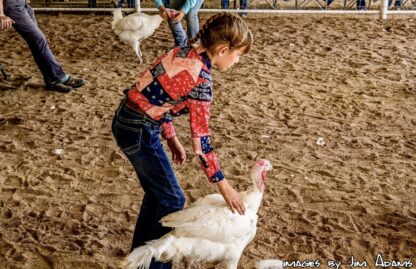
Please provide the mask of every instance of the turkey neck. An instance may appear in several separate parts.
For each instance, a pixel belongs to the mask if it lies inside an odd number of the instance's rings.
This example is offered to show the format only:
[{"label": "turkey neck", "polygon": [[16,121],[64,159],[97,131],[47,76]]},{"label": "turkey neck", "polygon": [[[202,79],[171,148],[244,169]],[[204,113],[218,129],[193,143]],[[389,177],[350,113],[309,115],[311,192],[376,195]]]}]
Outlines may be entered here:
[{"label": "turkey neck", "polygon": [[240,194],[242,198],[246,204],[247,208],[255,212],[257,212],[259,208],[263,197],[263,193],[255,186],[251,186],[248,190]]}]

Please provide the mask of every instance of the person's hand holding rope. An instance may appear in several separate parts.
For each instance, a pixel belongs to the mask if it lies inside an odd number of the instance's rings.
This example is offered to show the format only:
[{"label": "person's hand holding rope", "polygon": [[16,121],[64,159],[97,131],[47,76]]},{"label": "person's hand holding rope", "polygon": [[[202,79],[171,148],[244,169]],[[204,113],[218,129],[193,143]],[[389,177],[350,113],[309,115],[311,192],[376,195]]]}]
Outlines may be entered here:
[{"label": "person's hand holding rope", "polygon": [[163,6],[162,5],[159,9],[159,13],[162,18],[166,20],[169,18],[169,11]]},{"label": "person's hand holding rope", "polygon": [[173,22],[180,22],[185,15],[185,13],[181,10],[179,11],[177,11],[175,15],[172,17],[171,18]]}]

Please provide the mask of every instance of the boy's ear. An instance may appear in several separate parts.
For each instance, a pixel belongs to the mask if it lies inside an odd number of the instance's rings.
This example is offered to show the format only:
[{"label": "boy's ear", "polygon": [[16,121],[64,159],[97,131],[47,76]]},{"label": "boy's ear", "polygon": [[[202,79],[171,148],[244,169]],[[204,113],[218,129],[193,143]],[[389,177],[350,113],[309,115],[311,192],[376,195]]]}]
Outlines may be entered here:
[{"label": "boy's ear", "polygon": [[228,52],[229,48],[227,45],[221,45],[217,47],[217,53],[219,56],[223,56],[224,54]]}]

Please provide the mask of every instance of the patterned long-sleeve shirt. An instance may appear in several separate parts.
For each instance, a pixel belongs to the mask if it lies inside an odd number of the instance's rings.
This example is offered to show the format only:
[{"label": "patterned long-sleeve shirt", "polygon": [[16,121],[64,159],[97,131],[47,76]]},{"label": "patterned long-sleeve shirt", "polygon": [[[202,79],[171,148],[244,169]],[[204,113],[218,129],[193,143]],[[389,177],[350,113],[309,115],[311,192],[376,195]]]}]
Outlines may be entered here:
[{"label": "patterned long-sleeve shirt", "polygon": [[172,122],[175,117],[180,115],[189,113],[192,138],[194,151],[198,155],[200,163],[206,174],[211,182],[218,182],[224,179],[223,173],[220,169],[217,159],[210,141],[210,130],[208,124],[210,116],[210,107],[212,99],[212,90],[211,63],[206,53],[198,54],[194,48],[190,47],[176,47],[160,57],[153,65],[152,68],[145,70],[140,76],[135,86],[128,91],[128,98],[136,104],[152,118],[162,123],[163,134],[166,138],[170,138],[176,135]]}]

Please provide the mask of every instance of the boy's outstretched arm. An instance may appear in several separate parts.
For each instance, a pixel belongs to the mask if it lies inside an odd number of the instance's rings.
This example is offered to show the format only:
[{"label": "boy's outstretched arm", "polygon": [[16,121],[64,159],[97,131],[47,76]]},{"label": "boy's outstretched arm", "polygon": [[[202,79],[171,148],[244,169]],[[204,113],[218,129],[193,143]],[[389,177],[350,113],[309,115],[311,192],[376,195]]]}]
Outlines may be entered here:
[{"label": "boy's outstretched arm", "polygon": [[239,195],[224,177],[219,165],[216,155],[210,141],[210,130],[208,126],[210,115],[210,105],[212,97],[211,90],[201,85],[192,91],[188,100],[188,105],[190,116],[191,127],[193,147],[195,153],[199,158],[200,163],[210,181],[217,184],[221,193],[232,212],[236,211],[243,216],[245,212],[244,204]]}]

